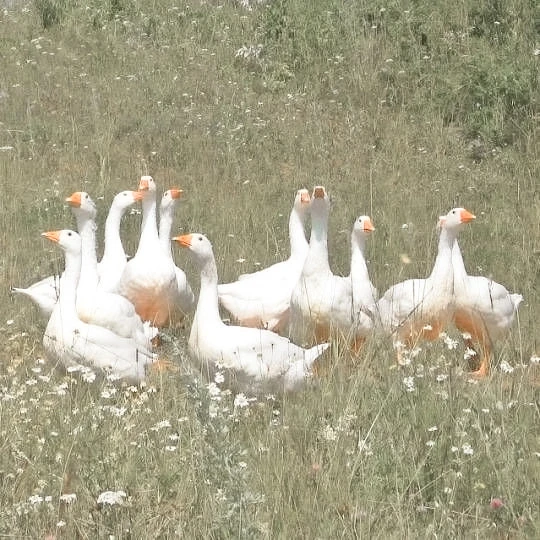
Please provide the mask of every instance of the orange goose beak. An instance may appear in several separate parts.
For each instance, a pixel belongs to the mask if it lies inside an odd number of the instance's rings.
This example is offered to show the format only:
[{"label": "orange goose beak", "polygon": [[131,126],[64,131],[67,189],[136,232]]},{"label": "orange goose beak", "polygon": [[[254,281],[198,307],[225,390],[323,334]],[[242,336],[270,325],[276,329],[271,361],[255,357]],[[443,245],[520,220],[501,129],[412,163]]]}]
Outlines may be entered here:
[{"label": "orange goose beak", "polygon": [[149,180],[152,178],[148,176],[142,176],[139,183],[138,190],[141,191],[148,191],[149,189]]},{"label": "orange goose beak", "polygon": [[300,201],[302,205],[306,205],[310,203],[311,202],[311,198],[309,193],[307,190],[303,189],[302,191],[301,189]]},{"label": "orange goose beak", "polygon": [[188,248],[191,246],[192,234],[188,234],[184,235],[173,237],[173,241],[177,242],[181,247],[185,247]]},{"label": "orange goose beak", "polygon": [[41,236],[53,242],[58,243],[60,238],[60,232],[61,231],[58,230],[54,231],[49,231],[41,233]]},{"label": "orange goose beak", "polygon": [[372,232],[376,229],[375,228],[370,218],[369,218],[364,221],[364,231],[367,232]]},{"label": "orange goose beak", "polygon": [[476,219],[476,216],[467,210],[463,209],[460,214],[461,221],[464,223],[468,223]]},{"label": "orange goose beak", "polygon": [[70,196],[65,199],[65,201],[72,207],[80,207],[81,205],[81,192],[75,192]]},{"label": "orange goose beak", "polygon": [[178,188],[170,188],[169,190],[172,199],[177,199],[181,198],[183,194],[183,190]]}]

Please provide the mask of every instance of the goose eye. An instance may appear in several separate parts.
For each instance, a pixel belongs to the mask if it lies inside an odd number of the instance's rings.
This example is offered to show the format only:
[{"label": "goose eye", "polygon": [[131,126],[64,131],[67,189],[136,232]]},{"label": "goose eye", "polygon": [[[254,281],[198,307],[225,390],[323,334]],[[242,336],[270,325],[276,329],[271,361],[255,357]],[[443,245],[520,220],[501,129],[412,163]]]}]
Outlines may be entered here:
[{"label": "goose eye", "polygon": [[70,232],[68,232],[68,236],[72,236],[72,233]]},{"label": "goose eye", "polygon": [[202,241],[203,239],[203,237],[201,236],[199,236],[199,241]]}]

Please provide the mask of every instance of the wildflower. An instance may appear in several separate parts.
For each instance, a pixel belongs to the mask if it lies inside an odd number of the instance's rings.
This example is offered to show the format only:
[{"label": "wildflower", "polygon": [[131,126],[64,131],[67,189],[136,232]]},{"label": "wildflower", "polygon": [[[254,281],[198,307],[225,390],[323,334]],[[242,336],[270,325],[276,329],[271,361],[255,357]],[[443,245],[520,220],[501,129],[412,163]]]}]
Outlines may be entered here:
[{"label": "wildflower", "polygon": [[66,522],[63,520],[61,520],[57,522],[56,525],[57,528],[61,528],[66,526]]},{"label": "wildflower", "polygon": [[85,368],[81,370],[81,377],[84,382],[90,383],[94,382],[96,378],[96,374],[92,370],[88,368]]},{"label": "wildflower", "polygon": [[111,506],[116,505],[120,506],[124,504],[124,500],[127,496],[125,492],[121,490],[117,491],[107,491],[103,492],[98,496],[97,503],[99,505],[109,505]]},{"label": "wildflower", "polygon": [[438,431],[438,427],[436,425],[434,426],[429,427],[427,431],[430,432]]},{"label": "wildflower", "polygon": [[118,417],[122,417],[127,412],[127,408],[125,407],[124,407],[111,406],[106,409],[107,410],[114,416]]},{"label": "wildflower", "polygon": [[337,434],[335,430],[329,424],[322,429],[321,434],[324,440],[329,441],[335,441],[337,438]]},{"label": "wildflower", "polygon": [[28,498],[28,502],[33,505],[37,505],[42,503],[44,499],[43,498],[42,496],[38,495],[33,495]]},{"label": "wildflower", "polygon": [[166,446],[165,447],[165,451],[174,452],[177,448],[177,446],[172,445],[168,445]]},{"label": "wildflower", "polygon": [[533,354],[530,358],[530,363],[533,364],[540,364],[540,355]]},{"label": "wildflower", "polygon": [[512,373],[514,370],[514,369],[506,360],[502,360],[499,366],[499,368],[503,373],[508,374]]},{"label": "wildflower", "polygon": [[414,392],[415,390],[415,380],[413,376],[407,376],[409,377],[404,377],[403,382],[407,392]]},{"label": "wildflower", "polygon": [[443,332],[441,335],[445,344],[449,350],[453,350],[457,348],[458,346],[458,341],[453,339],[445,333]]},{"label": "wildflower", "polygon": [[250,59],[251,58],[258,59],[264,47],[260,44],[256,45],[244,45],[238,49],[235,53],[235,57],[238,58]]},{"label": "wildflower", "polygon": [[213,399],[217,399],[217,400],[221,399],[221,391],[220,389],[215,382],[212,382],[207,385],[208,392],[212,400]]},{"label": "wildflower", "polygon": [[61,503],[62,502],[68,504],[68,505],[74,503],[77,499],[77,495],[74,493],[69,493],[67,494],[62,494],[59,499]]},{"label": "wildflower", "polygon": [[216,384],[220,384],[224,382],[225,378],[222,372],[216,372],[215,377],[214,375],[214,380]]},{"label": "wildflower", "polygon": [[495,497],[491,499],[490,504],[490,508],[493,510],[497,510],[504,506],[504,503],[501,498],[497,497]]},{"label": "wildflower", "polygon": [[433,440],[429,440],[426,442],[426,446],[430,448],[434,447],[436,443],[437,442]]},{"label": "wildflower", "polygon": [[241,408],[248,407],[249,405],[249,401],[243,393],[240,393],[235,396],[234,403],[234,408]]},{"label": "wildflower", "polygon": [[117,392],[116,388],[112,387],[108,388],[104,388],[101,393],[101,397],[105,399],[109,399],[113,397],[116,393]]},{"label": "wildflower", "polygon": [[171,427],[171,424],[169,420],[165,419],[157,423],[151,428],[149,428],[153,431],[158,431],[159,429]]},{"label": "wildflower", "polygon": [[436,381],[439,382],[444,382],[448,377],[448,375],[444,374],[438,374],[436,377]]},{"label": "wildflower", "polygon": [[462,448],[461,448],[464,455],[473,455],[474,453],[474,451],[470,444],[466,443],[462,445]]}]

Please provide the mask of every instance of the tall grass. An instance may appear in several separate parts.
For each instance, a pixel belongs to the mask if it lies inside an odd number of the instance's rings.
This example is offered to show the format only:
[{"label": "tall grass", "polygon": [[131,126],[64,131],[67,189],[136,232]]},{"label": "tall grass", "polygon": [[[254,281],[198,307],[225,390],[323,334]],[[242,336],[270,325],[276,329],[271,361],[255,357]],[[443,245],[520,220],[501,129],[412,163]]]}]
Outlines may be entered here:
[{"label": "tall grass", "polygon": [[[533,2],[386,2],[303,1],[239,2],[44,1],[7,3],[0,17],[1,70],[0,93],[1,260],[0,323],[4,337],[0,360],[0,534],[30,538],[261,537],[539,537],[537,479],[539,470],[538,406],[540,202],[538,186],[538,33]],[[479,217],[463,236],[462,247],[469,273],[488,275],[526,297],[511,336],[497,347],[492,375],[484,382],[469,381],[457,335],[422,349],[407,369],[396,369],[390,343],[372,339],[355,364],[336,343],[328,360],[327,374],[300,395],[257,398],[231,394],[191,370],[185,341],[189,328],[171,333],[166,349],[180,371],[151,376],[143,389],[115,387],[105,380],[87,381],[90,374],[62,373],[42,355],[43,323],[32,304],[9,295],[9,286],[30,283],[63,267],[61,256],[40,240],[41,231],[76,226],[62,199],[82,188],[98,201],[100,226],[115,192],[135,187],[140,174],[151,173],[162,189],[178,184],[187,195],[178,212],[175,231],[202,231],[212,240],[223,282],[287,256],[287,218],[296,188],[324,184],[333,198],[329,243],[332,268],[338,273],[348,274],[350,229],[357,215],[370,213],[377,228],[368,247],[372,279],[381,291],[404,278],[428,275],[435,256],[437,217],[455,205],[466,206]],[[134,253],[141,216],[132,214],[122,224],[127,250]],[[176,258],[196,287],[199,278],[181,253]],[[99,495],[112,490],[108,503]]]}]

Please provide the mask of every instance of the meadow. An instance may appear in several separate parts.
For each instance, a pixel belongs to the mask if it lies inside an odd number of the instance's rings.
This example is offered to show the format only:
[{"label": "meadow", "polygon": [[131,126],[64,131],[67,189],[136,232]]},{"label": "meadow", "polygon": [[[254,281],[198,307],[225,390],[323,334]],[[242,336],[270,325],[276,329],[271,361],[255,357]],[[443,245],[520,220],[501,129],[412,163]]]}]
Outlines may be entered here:
[{"label": "meadow", "polygon": [[[540,205],[538,125],[540,34],[538,6],[531,0],[408,1],[284,0],[267,1],[7,0],[0,2],[0,258],[2,281],[0,299],[0,538],[539,538],[538,479],[540,475],[539,387],[540,379]],[[222,282],[285,258],[288,254],[287,220],[296,189],[324,184],[332,199],[329,238],[331,265],[335,273],[348,274],[351,226],[358,215],[370,214],[376,229],[367,246],[370,274],[380,293],[403,278],[428,276],[437,250],[436,218],[456,205],[470,209],[478,219],[459,237],[468,273],[489,276],[525,298],[509,337],[497,345],[491,374],[483,381],[469,377],[459,334],[451,329],[441,342],[422,346],[409,366],[397,368],[390,340],[371,339],[355,360],[336,342],[326,358],[327,370],[303,392],[287,396],[234,394],[191,369],[186,344],[190,326],[165,333],[164,351],[178,370],[151,374],[143,387],[122,387],[89,373],[64,373],[44,356],[41,342],[46,323],[27,299],[11,296],[10,285],[26,285],[63,268],[62,254],[40,238],[41,231],[76,227],[64,198],[84,189],[98,202],[100,232],[114,193],[137,187],[141,174],[152,174],[161,190],[176,185],[184,190],[173,233],[204,232],[212,241]],[[127,252],[135,252],[141,219],[137,209],[124,218],[122,232]],[[195,290],[199,279],[187,255],[174,249]]]}]

